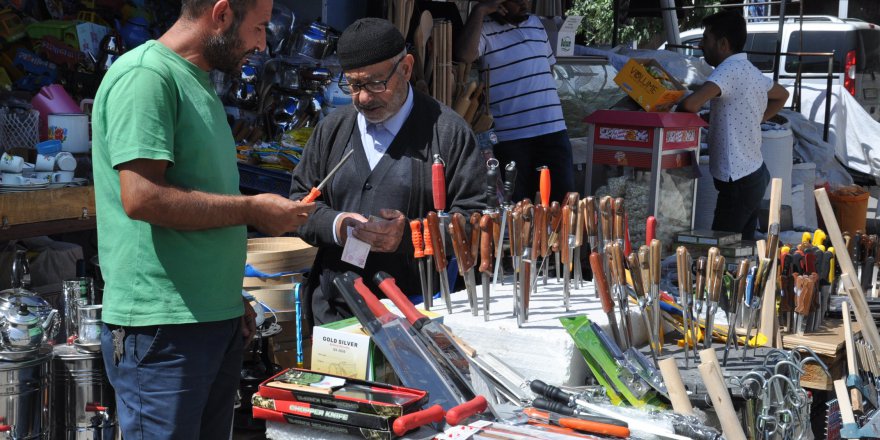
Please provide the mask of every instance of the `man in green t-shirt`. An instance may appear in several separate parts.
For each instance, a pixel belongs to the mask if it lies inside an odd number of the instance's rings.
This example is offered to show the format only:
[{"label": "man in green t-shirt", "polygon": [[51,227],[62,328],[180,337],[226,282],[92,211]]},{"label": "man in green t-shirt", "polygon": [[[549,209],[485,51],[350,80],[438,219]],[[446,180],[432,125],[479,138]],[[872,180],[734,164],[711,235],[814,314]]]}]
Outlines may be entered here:
[{"label": "man in green t-shirt", "polygon": [[146,42],[123,56],[109,69],[97,93],[93,113],[93,157],[98,219],[99,254],[105,279],[102,348],[108,376],[116,392],[119,420],[125,439],[229,439],[235,393],[238,387],[243,349],[255,333],[254,312],[240,296],[246,252],[246,224],[272,236],[294,231],[307,220],[315,205],[296,202],[274,194],[243,196],[239,193],[234,141],[222,104],[208,75],[212,68],[235,74],[249,53],[266,48],[266,27],[271,17],[273,0],[182,0],[181,17],[160,39]]}]

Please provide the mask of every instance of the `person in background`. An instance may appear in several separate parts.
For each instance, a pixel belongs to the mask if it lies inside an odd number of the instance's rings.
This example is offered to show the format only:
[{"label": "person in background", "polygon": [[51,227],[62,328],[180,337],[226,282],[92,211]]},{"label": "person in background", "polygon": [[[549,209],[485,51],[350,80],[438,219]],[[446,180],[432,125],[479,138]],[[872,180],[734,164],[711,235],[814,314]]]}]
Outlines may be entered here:
[{"label": "person in background", "polygon": [[455,40],[453,57],[458,62],[472,63],[479,58],[481,69],[488,70],[489,86],[489,107],[495,122],[494,130],[499,141],[493,148],[494,154],[502,165],[515,160],[519,170],[512,200],[535,197],[539,183],[539,166],[549,166],[551,178],[551,200],[561,201],[566,193],[575,190],[572,151],[554,78],[551,70],[556,61],[549,43],[547,34],[540,20],[529,12],[531,5],[529,0],[481,0],[473,8],[464,27]]},{"label": "person in background", "polygon": [[[404,37],[389,21],[377,18],[365,18],[356,21],[343,32],[337,43],[337,54],[345,76],[340,85],[352,96],[353,105],[336,109],[319,123],[305,147],[302,160],[294,170],[290,192],[291,199],[300,199],[319,183],[347,152],[354,151],[324,189],[314,214],[298,232],[304,240],[319,248],[305,291],[314,324],[322,324],[353,316],[352,312],[331,282],[336,275],[349,270],[360,274],[373,291],[379,293],[371,278],[379,269],[390,273],[404,292],[413,296],[421,290],[407,219],[421,218],[433,209],[431,167],[436,154],[445,164],[447,211],[468,213],[484,208],[485,178],[479,177],[486,169],[469,126],[453,111],[430,97],[414,90],[409,84],[414,62],[413,56],[406,53]],[[353,236],[372,246],[363,269],[341,260],[350,227]]]},{"label": "person in background", "polygon": [[707,143],[709,147],[710,169],[718,195],[712,229],[718,231],[741,232],[744,240],[754,239],[760,205],[771,177],[763,161],[761,149],[762,139],[760,124],[780,112],[788,97],[788,92],[781,86],[762,74],[747,58],[742,51],[747,37],[746,22],[739,13],[727,9],[704,18],[702,24],[705,29],[701,45],[706,62],[716,68],[705,83],[679,103],[677,110],[698,113],[706,102],[710,103],[710,120]]},{"label": "person in background", "polygon": [[239,384],[243,350],[255,334],[254,311],[240,296],[246,255],[246,225],[273,236],[296,230],[314,209],[314,204],[299,203],[274,194],[243,196],[239,193],[235,145],[223,106],[208,75],[213,68],[230,73],[238,71],[247,55],[266,46],[265,29],[271,15],[273,0],[183,0],[180,17],[164,35],[132,49],[112,65],[98,89],[93,110],[93,155],[99,249],[104,279],[102,349],[107,375],[115,391],[120,426],[125,439],[230,439],[235,397]]}]

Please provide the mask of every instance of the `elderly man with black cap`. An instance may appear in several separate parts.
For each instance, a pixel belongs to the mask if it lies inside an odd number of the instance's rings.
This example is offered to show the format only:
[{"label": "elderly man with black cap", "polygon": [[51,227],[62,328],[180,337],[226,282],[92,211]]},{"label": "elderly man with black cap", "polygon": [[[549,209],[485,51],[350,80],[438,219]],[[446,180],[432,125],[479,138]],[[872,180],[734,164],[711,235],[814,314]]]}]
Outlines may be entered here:
[{"label": "elderly man with black cap", "polygon": [[[472,131],[454,111],[410,87],[409,81],[413,68],[413,56],[406,53],[404,38],[388,20],[364,17],[350,25],[338,39],[337,52],[354,105],[335,110],[317,126],[305,148],[302,160],[293,173],[290,197],[298,201],[321,181],[348,151],[354,152],[324,188],[314,213],[299,231],[303,239],[319,249],[305,292],[310,301],[312,317],[317,325],[353,316],[331,281],[337,274],[349,270],[360,273],[377,294],[371,278],[379,270],[390,273],[405,292],[412,295],[421,290],[407,219],[423,218],[432,208],[431,166],[436,155],[446,164],[446,197],[449,211],[469,212],[483,209],[483,179],[477,177],[484,169]],[[353,236],[372,246],[363,269],[342,261],[343,248],[348,238],[349,226]]]}]

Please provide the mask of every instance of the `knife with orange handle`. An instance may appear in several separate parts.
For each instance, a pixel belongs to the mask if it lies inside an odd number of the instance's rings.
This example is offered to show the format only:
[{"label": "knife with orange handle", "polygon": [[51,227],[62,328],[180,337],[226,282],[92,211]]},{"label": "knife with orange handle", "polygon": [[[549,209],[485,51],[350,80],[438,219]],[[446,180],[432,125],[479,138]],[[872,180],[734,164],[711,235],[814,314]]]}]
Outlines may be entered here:
[{"label": "knife with orange handle", "polygon": [[541,200],[541,205],[546,207],[550,207],[551,181],[550,171],[547,166],[543,166],[538,169],[540,173],[539,182],[539,188]]},{"label": "knife with orange handle", "polygon": [[598,252],[592,252],[589,257],[590,265],[593,273],[594,281],[594,285],[597,297],[600,299],[603,312],[608,316],[609,327],[618,346],[622,346],[624,342],[619,329],[614,311],[614,303],[610,294],[603,266],[602,258]]},{"label": "knife with orange handle", "polygon": [[478,312],[478,308],[476,290],[474,276],[470,264],[472,260],[470,252],[471,249],[465,225],[466,220],[461,213],[455,212],[451,217],[450,223],[448,227],[452,242],[453,251],[455,254],[459,272],[464,279],[467,293],[469,306],[473,316],[477,316]]},{"label": "knife with orange handle", "polygon": [[423,247],[424,243],[421,230],[422,230],[422,224],[420,220],[417,219],[410,221],[411,237],[414,250],[414,258],[416,259],[418,266],[421,291],[424,304],[427,310],[430,310],[430,294],[427,287],[425,262],[424,259],[425,255]]},{"label": "knife with orange handle", "polygon": [[646,292],[643,283],[642,270],[642,266],[637,253],[633,252],[628,255],[627,261],[632,281],[633,287],[640,310],[640,315],[642,316],[649,342],[650,350],[655,367],[659,368],[658,349],[659,342],[654,331],[656,327],[652,324],[647,307],[649,300],[648,294]]},{"label": "knife with orange handle", "polygon": [[495,223],[492,214],[484,214],[481,218],[479,225],[480,235],[480,262],[479,271],[482,277],[481,281],[482,287],[484,321],[489,321],[490,297],[490,282],[493,269],[493,239],[495,227]]},{"label": "knife with orange handle", "polygon": [[424,253],[426,261],[426,285],[428,294],[427,296],[427,300],[424,304],[426,310],[431,310],[433,307],[433,294],[434,296],[433,281],[434,277],[433,275],[434,265],[433,258],[434,255],[432,239],[432,235],[428,226],[427,218],[422,220],[424,244]]},{"label": "knife with orange handle", "polygon": [[564,417],[552,412],[542,411],[535,408],[527,408],[522,411],[531,418],[544,422],[548,422],[560,426],[591,434],[596,434],[622,438],[629,438],[630,432],[628,428],[616,425],[588,420],[582,418],[570,417]]},{"label": "knife with orange handle", "polygon": [[425,230],[430,237],[434,254],[434,263],[439,276],[441,291],[441,295],[445,303],[448,313],[452,314],[452,308],[448,278],[446,269],[448,263],[443,245],[440,241],[441,240],[440,229],[440,221],[438,215],[434,210],[427,214],[427,219],[428,228]]},{"label": "knife with orange handle", "polygon": [[334,166],[317,186],[312,188],[308,194],[301,200],[304,203],[312,203],[322,194],[322,190],[335,174],[350,157],[354,151],[353,149],[345,153],[338,163]]}]

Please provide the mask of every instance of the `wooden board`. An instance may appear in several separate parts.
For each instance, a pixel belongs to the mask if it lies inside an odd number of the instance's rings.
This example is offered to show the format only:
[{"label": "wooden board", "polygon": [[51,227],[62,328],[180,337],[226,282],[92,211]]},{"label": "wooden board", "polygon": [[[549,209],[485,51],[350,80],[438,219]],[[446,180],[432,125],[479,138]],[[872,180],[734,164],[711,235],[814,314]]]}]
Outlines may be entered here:
[{"label": "wooden board", "polygon": [[88,217],[96,216],[94,192],[94,187],[90,186],[83,187],[72,187],[13,193],[0,194],[0,219],[6,225],[10,226],[48,221],[84,218],[84,209]]},{"label": "wooden board", "polygon": [[274,238],[260,238],[248,240],[247,263],[258,270],[268,274],[280,272],[290,272],[310,269],[317,253],[317,248],[310,245],[299,238],[291,237],[278,237]]},{"label": "wooden board", "polygon": [[[825,321],[818,331],[810,333],[800,336],[796,334],[783,334],[783,345],[785,349],[790,349],[797,346],[806,346],[810,348],[820,355],[835,357],[844,355],[845,343],[843,320],[830,319]],[[852,328],[855,335],[860,331],[860,327],[857,322],[852,322]]]}]

